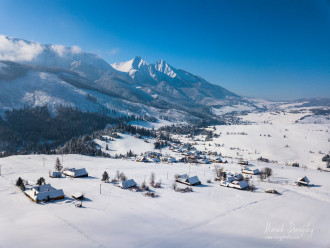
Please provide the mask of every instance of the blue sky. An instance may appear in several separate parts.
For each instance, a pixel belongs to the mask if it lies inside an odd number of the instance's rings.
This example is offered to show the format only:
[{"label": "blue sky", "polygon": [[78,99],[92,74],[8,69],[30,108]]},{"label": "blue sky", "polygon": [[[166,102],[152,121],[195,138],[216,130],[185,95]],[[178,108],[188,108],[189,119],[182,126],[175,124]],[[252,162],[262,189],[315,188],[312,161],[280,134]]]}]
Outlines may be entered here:
[{"label": "blue sky", "polygon": [[11,36],[48,44],[78,45],[85,51],[96,53],[110,63],[129,60],[137,55],[151,63],[162,58],[174,67],[183,69],[203,77],[212,83],[218,84],[236,93],[247,96],[278,100],[308,97],[330,97],[330,2],[326,0],[261,0],[195,1],[191,0],[143,1],[106,1],[30,0],[0,0],[0,33]]}]

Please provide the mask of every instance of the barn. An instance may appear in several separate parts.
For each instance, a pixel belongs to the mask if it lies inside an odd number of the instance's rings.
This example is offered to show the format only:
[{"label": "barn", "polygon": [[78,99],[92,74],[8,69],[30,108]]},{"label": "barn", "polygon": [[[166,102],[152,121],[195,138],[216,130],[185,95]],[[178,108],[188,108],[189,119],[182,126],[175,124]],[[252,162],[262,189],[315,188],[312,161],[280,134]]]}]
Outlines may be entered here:
[{"label": "barn", "polygon": [[133,187],[135,187],[137,185],[135,181],[133,179],[129,179],[129,180],[119,182],[119,187],[124,188],[122,189],[127,189]]},{"label": "barn", "polygon": [[56,189],[49,184],[44,184],[46,185],[34,186],[25,190],[24,193],[35,202],[38,203],[42,201],[46,201],[55,200],[64,199],[64,193],[62,189]]},{"label": "barn", "polygon": [[176,180],[176,182],[177,182],[189,185],[191,186],[200,185],[201,183],[197,176],[190,177],[186,174],[182,174],[184,175],[179,175]]},{"label": "barn", "polygon": [[64,175],[69,176],[74,178],[81,177],[88,177],[88,174],[85,168],[78,169],[72,168],[68,169],[65,169],[63,172]]},{"label": "barn", "polygon": [[306,177],[298,178],[298,179],[296,183],[298,186],[309,186],[310,180],[305,176]]}]

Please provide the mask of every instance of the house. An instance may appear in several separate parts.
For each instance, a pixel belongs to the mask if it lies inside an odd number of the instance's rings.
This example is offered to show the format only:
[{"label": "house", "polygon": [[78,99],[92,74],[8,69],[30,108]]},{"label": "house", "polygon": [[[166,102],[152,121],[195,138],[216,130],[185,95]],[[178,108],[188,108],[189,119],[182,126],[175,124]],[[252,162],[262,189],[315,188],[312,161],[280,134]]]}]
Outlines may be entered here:
[{"label": "house", "polygon": [[127,189],[133,187],[135,187],[137,185],[135,181],[133,179],[129,179],[129,180],[119,182],[119,187],[124,188],[122,189]]},{"label": "house", "polygon": [[189,185],[191,186],[200,185],[201,183],[197,176],[190,177],[186,174],[182,174],[184,175],[179,175],[176,180],[176,182],[177,182]]},{"label": "house", "polygon": [[244,180],[239,181],[235,180],[236,181],[231,182],[229,186],[230,187],[242,190],[247,188],[249,186],[247,182]]},{"label": "house", "polygon": [[57,189],[53,188],[50,184],[44,184],[46,185],[34,186],[25,190],[24,193],[35,202],[38,203],[42,201],[46,201],[55,200],[64,199],[64,193],[62,189]]},{"label": "house", "polygon": [[244,179],[242,174],[236,174],[235,177],[236,180],[240,181]]},{"label": "house", "polygon": [[310,181],[309,180],[306,176],[302,178],[298,178],[297,182],[295,183],[299,186],[309,186]]},{"label": "house", "polygon": [[220,158],[222,157],[219,157],[217,158],[212,162],[217,163],[223,163],[222,159]]},{"label": "house", "polygon": [[249,186],[246,180],[244,180],[244,178],[242,174],[235,174],[235,175],[230,172],[226,172],[226,180],[224,180],[220,181],[220,185],[222,186],[234,188],[239,189],[245,189]]},{"label": "house", "polygon": [[245,161],[240,158],[238,161],[238,164],[243,165],[248,165],[248,161]]},{"label": "house", "polygon": [[266,192],[265,193],[275,194],[279,194],[279,192],[274,189],[268,189],[264,191]]},{"label": "house", "polygon": [[85,198],[84,193],[80,192],[77,192],[73,194],[72,197],[77,200],[83,200]]},{"label": "house", "polygon": [[148,161],[156,163],[160,162],[160,160],[156,157],[152,158],[149,158]]},{"label": "house", "polygon": [[88,177],[88,174],[85,168],[78,169],[72,168],[68,168],[70,169],[65,169],[63,172],[64,175],[76,178],[79,177]]},{"label": "house", "polygon": [[49,177],[54,178],[61,178],[62,176],[62,172],[58,171],[49,171]]},{"label": "house", "polygon": [[137,162],[148,162],[148,159],[144,156],[137,156],[136,159]]},{"label": "house", "polygon": [[255,169],[251,170],[250,168],[246,168],[242,170],[242,173],[245,174],[257,175],[261,173],[260,172],[259,169]]},{"label": "house", "polygon": [[203,161],[204,164],[210,164],[210,162],[206,157]]}]

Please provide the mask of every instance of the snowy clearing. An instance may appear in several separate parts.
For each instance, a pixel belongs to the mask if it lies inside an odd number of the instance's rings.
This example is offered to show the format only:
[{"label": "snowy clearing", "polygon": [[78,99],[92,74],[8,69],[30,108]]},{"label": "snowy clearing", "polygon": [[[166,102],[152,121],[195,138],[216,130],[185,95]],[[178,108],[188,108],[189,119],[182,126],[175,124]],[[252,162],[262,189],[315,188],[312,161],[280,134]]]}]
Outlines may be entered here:
[{"label": "snowy clearing", "polygon": [[[329,247],[330,243],[328,224],[330,220],[329,205],[330,182],[328,173],[314,170],[281,166],[252,161],[256,168],[271,167],[274,173],[269,182],[259,182],[258,178],[253,176],[253,180],[258,189],[256,192],[241,191],[219,186],[217,182],[206,183],[206,179],[213,179],[212,165],[166,164],[140,163],[126,160],[119,160],[72,155],[64,155],[64,167],[86,168],[89,174],[89,178],[48,178],[48,171],[53,168],[56,156],[28,155],[26,156],[14,156],[0,159],[3,174],[0,178],[0,230],[2,234],[0,238],[1,247],[60,247],[205,247],[231,247],[244,244],[245,247],[298,247],[308,245],[312,247]],[[42,175],[54,188],[63,189],[67,197],[63,200],[42,204],[36,204],[26,197],[12,182],[20,176],[26,179],[35,180]],[[162,179],[162,188],[154,189],[159,196],[158,198],[147,198],[140,193],[121,189],[110,183],[101,183],[100,178],[105,169],[112,179],[117,170],[124,172],[128,178],[133,178],[139,185],[145,180],[149,184],[150,173],[155,171],[156,181]],[[174,174],[184,174],[197,175],[202,182],[202,186],[193,187],[194,193],[176,193],[171,188]],[[87,200],[83,201],[83,208],[75,208],[71,195],[76,192],[85,192]],[[294,183],[298,176],[307,176],[315,187],[298,187]],[[233,163],[224,165],[226,170],[239,171],[241,167]],[[263,190],[273,188],[283,195],[265,194]],[[46,162],[43,168],[43,157]],[[100,183],[102,192],[100,195]]]}]

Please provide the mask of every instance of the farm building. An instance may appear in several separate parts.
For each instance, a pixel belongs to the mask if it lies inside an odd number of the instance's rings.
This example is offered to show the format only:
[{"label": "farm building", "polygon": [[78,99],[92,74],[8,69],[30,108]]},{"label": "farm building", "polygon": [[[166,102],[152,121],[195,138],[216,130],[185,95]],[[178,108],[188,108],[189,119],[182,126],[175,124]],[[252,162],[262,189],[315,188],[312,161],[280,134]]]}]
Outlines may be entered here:
[{"label": "farm building", "polygon": [[176,180],[176,182],[177,182],[189,185],[191,186],[200,185],[201,183],[197,176],[190,177],[186,174],[182,174],[184,175],[179,175]]},{"label": "farm building", "polygon": [[242,173],[245,174],[258,175],[260,173],[259,169],[255,169],[251,170],[250,168],[246,168],[242,170]]},{"label": "farm building", "polygon": [[132,179],[130,179],[125,181],[119,182],[119,187],[124,188],[122,189],[127,189],[133,187],[135,187],[137,185],[135,181]]},{"label": "farm building", "polygon": [[217,163],[223,163],[222,159],[220,158],[222,157],[219,157],[217,158],[212,162]]},{"label": "farm building", "polygon": [[161,157],[161,161],[163,162],[172,163],[176,163],[177,162],[176,158],[172,157]]},{"label": "farm building", "polygon": [[85,168],[78,169],[72,168],[68,169],[65,169],[63,172],[64,175],[76,178],[79,177],[88,177],[88,174]]},{"label": "farm building", "polygon": [[203,161],[204,164],[210,164],[210,162],[206,157]]},{"label": "farm building", "polygon": [[62,172],[58,171],[49,171],[49,177],[54,178],[58,178],[62,177]]},{"label": "farm building", "polygon": [[136,159],[137,162],[148,162],[148,159],[144,156],[137,156]]},{"label": "farm building", "polygon": [[244,180],[239,181],[237,180],[233,180],[232,181],[233,177],[228,178],[226,181],[221,181],[220,184],[222,186],[233,188],[239,189],[242,190],[247,188],[248,187],[248,183]]},{"label": "farm building", "polygon": [[265,193],[275,194],[279,194],[279,192],[274,189],[268,189],[264,191],[266,192]]},{"label": "farm building", "polygon": [[299,186],[309,186],[310,181],[309,180],[306,176],[302,178],[298,178],[297,182],[295,183]]},{"label": "farm building", "polygon": [[240,158],[238,161],[238,164],[243,165],[247,165],[250,163],[247,161],[245,161]]},{"label": "farm building", "polygon": [[63,199],[64,197],[64,193],[62,189],[57,189],[53,188],[50,184],[44,184],[46,185],[34,186],[24,191],[25,194],[29,197],[35,202],[37,203],[41,201],[45,201]]},{"label": "farm building", "polygon": [[84,193],[80,192],[75,192],[77,193],[72,194],[72,197],[77,200],[83,200],[85,198]]},{"label": "farm building", "polygon": [[157,163],[161,161],[157,158],[155,157],[153,158],[149,158],[149,161],[152,162]]}]

